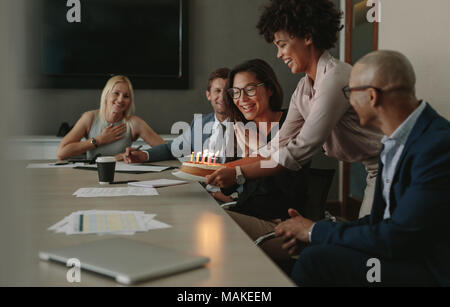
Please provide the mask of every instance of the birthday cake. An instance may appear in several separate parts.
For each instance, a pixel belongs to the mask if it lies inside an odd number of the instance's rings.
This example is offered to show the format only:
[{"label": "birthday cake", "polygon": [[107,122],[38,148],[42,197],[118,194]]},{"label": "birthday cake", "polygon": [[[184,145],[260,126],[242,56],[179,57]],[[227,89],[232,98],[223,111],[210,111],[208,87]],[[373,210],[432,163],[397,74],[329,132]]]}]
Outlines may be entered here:
[{"label": "birthday cake", "polygon": [[195,162],[184,162],[181,167],[180,170],[185,173],[197,176],[201,176],[203,177],[211,174],[215,171],[224,167],[225,167],[224,164],[209,163]]}]

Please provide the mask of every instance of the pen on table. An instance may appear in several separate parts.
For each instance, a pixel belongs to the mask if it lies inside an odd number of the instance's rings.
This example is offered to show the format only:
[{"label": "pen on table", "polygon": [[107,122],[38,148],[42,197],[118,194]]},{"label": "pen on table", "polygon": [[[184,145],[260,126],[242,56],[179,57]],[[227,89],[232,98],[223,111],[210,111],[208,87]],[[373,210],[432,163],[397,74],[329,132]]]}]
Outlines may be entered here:
[{"label": "pen on table", "polygon": [[[66,161],[62,160],[63,161],[58,161],[53,164],[54,166],[63,165],[67,165],[71,162],[70,161]],[[51,163],[50,165],[52,165]]]},{"label": "pen on table", "polygon": [[79,217],[79,231],[82,232],[83,232],[83,215],[82,213]]},{"label": "pen on table", "polygon": [[[139,145],[136,149],[135,151],[137,151],[141,148],[142,148],[143,145]],[[129,158],[131,154],[131,150],[127,156]]]},{"label": "pen on table", "polygon": [[120,181],[110,182],[110,184],[125,184],[133,182],[137,182],[140,180],[129,180],[125,181]]}]

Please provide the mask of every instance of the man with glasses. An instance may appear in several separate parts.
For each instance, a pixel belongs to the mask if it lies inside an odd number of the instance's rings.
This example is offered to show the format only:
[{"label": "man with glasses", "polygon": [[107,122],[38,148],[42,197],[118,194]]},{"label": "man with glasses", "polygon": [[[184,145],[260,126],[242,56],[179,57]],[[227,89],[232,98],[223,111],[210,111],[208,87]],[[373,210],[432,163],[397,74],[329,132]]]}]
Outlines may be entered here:
[{"label": "man with glasses", "polygon": [[299,241],[310,242],[312,246],[304,250],[298,259],[292,275],[297,284],[306,286],[331,285],[354,285],[411,286],[450,285],[450,224],[448,220],[450,213],[450,122],[442,117],[425,101],[418,101],[415,95],[415,75],[411,64],[404,55],[393,51],[377,51],[367,55],[356,63],[351,74],[349,85],[343,89],[359,116],[361,125],[377,127],[385,134],[382,140],[384,147],[380,155],[378,176],[371,215],[351,223],[339,223],[324,221],[314,223],[295,212],[291,213],[292,218],[278,225],[275,233],[287,240],[283,248],[294,251]]}]

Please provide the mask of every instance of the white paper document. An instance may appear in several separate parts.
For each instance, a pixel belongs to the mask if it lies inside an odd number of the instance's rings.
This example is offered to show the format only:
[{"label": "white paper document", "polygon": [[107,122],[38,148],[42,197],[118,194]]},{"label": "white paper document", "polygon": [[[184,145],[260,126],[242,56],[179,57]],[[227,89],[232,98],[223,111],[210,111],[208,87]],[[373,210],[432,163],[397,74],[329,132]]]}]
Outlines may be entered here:
[{"label": "white paper document", "polygon": [[72,194],[78,197],[108,197],[129,196],[148,196],[159,195],[156,189],[152,187],[116,187],[112,188],[111,187],[107,188],[80,188]]},{"label": "white paper document", "polygon": [[184,184],[188,182],[186,181],[179,180],[165,179],[158,179],[156,180],[142,181],[134,182],[130,182],[127,184],[131,186],[142,187],[152,187],[156,188],[159,187],[163,187],[177,185]]},{"label": "white paper document", "polygon": [[128,211],[106,210],[89,210],[85,211],[78,211],[73,213],[47,229],[59,233],[66,233],[67,235],[78,234],[110,234],[131,235],[137,232],[142,232],[150,230],[159,229],[170,228],[170,225],[154,219],[157,214],[146,214],[142,211]]}]

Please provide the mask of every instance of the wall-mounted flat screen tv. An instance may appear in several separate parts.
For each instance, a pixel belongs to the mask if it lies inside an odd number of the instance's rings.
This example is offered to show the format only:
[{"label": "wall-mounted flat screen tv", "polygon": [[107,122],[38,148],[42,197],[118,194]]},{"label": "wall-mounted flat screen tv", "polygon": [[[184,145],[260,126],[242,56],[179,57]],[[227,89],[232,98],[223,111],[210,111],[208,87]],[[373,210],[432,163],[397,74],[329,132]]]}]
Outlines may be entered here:
[{"label": "wall-mounted flat screen tv", "polygon": [[43,87],[68,88],[102,88],[106,79],[113,75],[124,74],[131,78],[135,88],[165,88],[182,89],[188,87],[187,42],[187,0],[81,0],[77,1],[55,0],[42,0],[42,9],[39,30],[40,45],[38,65],[40,73],[39,84]]}]

